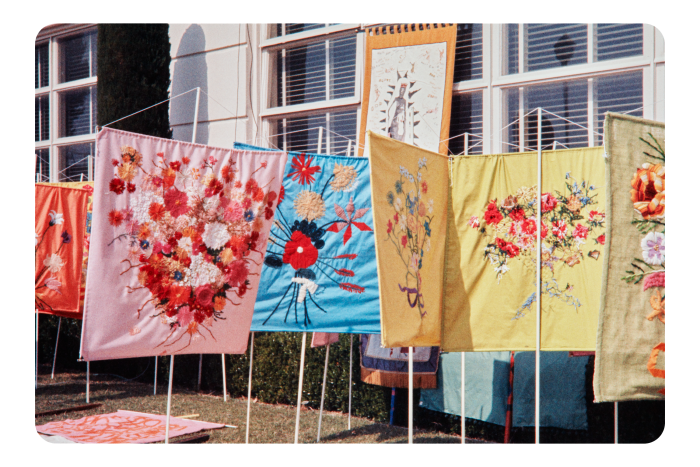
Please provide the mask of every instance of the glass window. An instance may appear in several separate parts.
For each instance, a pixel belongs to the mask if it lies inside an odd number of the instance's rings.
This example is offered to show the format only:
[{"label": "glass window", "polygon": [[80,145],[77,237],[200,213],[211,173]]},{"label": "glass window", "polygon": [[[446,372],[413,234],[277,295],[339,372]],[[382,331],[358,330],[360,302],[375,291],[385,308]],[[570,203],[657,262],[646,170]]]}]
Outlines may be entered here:
[{"label": "glass window", "polygon": [[643,51],[643,24],[595,24],[596,37],[595,60],[600,61],[620,58],[638,55],[642,55]]},{"label": "glass window", "polygon": [[507,64],[506,74],[515,74],[519,72],[519,24],[507,24],[505,30],[506,30]]},{"label": "glass window", "polygon": [[35,89],[48,86],[49,84],[49,72],[48,68],[49,62],[49,50],[48,44],[44,44],[35,47]]},{"label": "glass window", "polygon": [[60,136],[65,137],[89,134],[93,133],[96,123],[96,86],[63,92],[60,94],[61,110],[60,121],[62,130]]},{"label": "glass window", "polygon": [[97,63],[96,58],[96,48],[97,31],[64,40],[60,44],[60,63],[59,82],[62,83],[96,76]]},{"label": "glass window", "polygon": [[[316,29],[325,27],[327,25],[324,23],[285,23],[284,25],[280,24],[277,24],[276,31],[276,36],[281,36]],[[283,25],[284,27],[284,34],[283,31]]]},{"label": "glass window", "polygon": [[356,35],[345,37],[290,48],[273,52],[273,62],[277,64],[274,76],[276,91],[276,99],[271,103],[271,107],[285,106],[317,102],[353,96],[355,91]]},{"label": "glass window", "polygon": [[50,180],[49,177],[50,170],[49,161],[49,148],[44,148],[40,149],[36,149],[35,152],[36,156],[35,179],[36,182],[47,182]]},{"label": "glass window", "polygon": [[88,170],[91,165],[88,160],[89,157],[94,157],[94,142],[64,146],[59,148],[59,181],[63,182],[70,181],[81,181],[81,173],[83,176],[83,180],[92,180]]},{"label": "glass window", "polygon": [[49,95],[42,95],[44,96],[35,97],[35,141],[44,141],[49,139]]},{"label": "glass window", "polygon": [[[324,129],[321,140],[320,153],[346,155],[348,147],[348,140],[352,140],[355,145],[356,135],[357,111],[353,110],[324,113],[306,116],[282,118],[276,120],[273,126],[276,135],[272,140],[277,147],[289,151],[319,153],[319,126]],[[351,154],[355,153],[354,146]]]},{"label": "glass window", "polygon": [[457,24],[457,36],[455,52],[454,82],[478,79],[483,78],[483,41],[482,24]]},{"label": "glass window", "polygon": [[641,71],[602,77],[594,79],[594,92],[596,107],[595,115],[596,123],[596,132],[600,133],[596,137],[596,145],[603,145],[602,135],[604,130],[604,121],[606,112],[617,112],[639,117],[643,117],[643,73]]},{"label": "glass window", "polygon": [[480,138],[483,138],[483,95],[481,91],[471,93],[454,95],[452,98],[449,150],[451,154],[465,154],[465,142],[464,133],[470,133],[468,140],[468,154],[482,154],[483,150],[483,145]]}]

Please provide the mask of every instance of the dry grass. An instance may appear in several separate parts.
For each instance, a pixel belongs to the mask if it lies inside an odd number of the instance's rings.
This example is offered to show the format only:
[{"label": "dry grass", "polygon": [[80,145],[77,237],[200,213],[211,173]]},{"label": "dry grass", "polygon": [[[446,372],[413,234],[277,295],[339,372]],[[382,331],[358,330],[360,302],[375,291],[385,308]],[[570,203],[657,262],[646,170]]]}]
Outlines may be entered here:
[{"label": "dry grass", "polygon": [[[101,407],[87,411],[40,417],[36,419],[36,425],[58,420],[81,418],[88,415],[114,412],[121,409],[162,415],[166,414],[167,394],[167,384],[159,384],[157,394],[153,396],[153,386],[142,383],[126,381],[106,375],[91,375],[90,403],[103,403]],[[171,415],[176,416],[199,414],[191,419],[238,426],[209,431],[210,438],[209,443],[245,443],[246,398],[230,399],[224,403],[222,393],[200,393],[175,386],[173,392]],[[347,429],[347,414],[324,412],[321,439],[321,443],[407,443],[407,429],[373,422],[367,419],[352,417],[352,430]],[[251,406],[250,443],[293,443],[296,411],[294,406],[276,405],[253,402]],[[35,398],[35,412],[40,412],[76,406],[85,404],[85,373],[59,373],[52,381],[45,367],[40,369],[39,384]],[[304,443],[316,443],[319,414],[317,410],[301,409],[299,442]],[[459,437],[436,432],[414,430],[414,443],[459,443]],[[471,443],[482,443],[478,440],[466,440]]]}]

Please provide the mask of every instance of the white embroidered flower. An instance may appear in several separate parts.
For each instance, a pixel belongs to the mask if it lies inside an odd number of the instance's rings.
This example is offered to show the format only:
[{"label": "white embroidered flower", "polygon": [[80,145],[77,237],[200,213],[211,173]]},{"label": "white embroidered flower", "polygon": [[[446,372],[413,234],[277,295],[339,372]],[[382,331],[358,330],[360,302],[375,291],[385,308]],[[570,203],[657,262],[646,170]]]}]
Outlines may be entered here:
[{"label": "white embroidered flower", "polygon": [[425,247],[426,252],[429,252],[431,246],[430,239],[429,236],[426,240]]},{"label": "white embroidered flower", "polygon": [[178,241],[178,247],[185,250],[185,251],[190,252],[191,250],[192,245],[192,241],[190,237],[184,237],[184,236],[179,240]]},{"label": "white embroidered flower", "polygon": [[219,222],[214,222],[206,225],[202,238],[205,245],[214,250],[222,248],[228,241],[230,239],[230,235],[227,229],[227,225]]},{"label": "white embroidered flower", "polygon": [[393,205],[396,211],[399,212],[402,210],[403,204],[402,200],[400,197],[396,197],[396,198]]},{"label": "white embroidered flower", "polygon": [[57,254],[52,254],[47,256],[43,263],[49,269],[51,273],[57,273],[64,265],[62,258]]},{"label": "white embroidered flower", "polygon": [[434,206],[434,202],[432,198],[428,203],[428,211],[429,213],[433,213]]},{"label": "white embroidered flower", "polygon": [[139,224],[150,223],[151,219],[149,213],[149,209],[152,203],[164,204],[164,199],[155,192],[141,190],[137,196],[131,196],[129,200],[131,209],[133,210],[133,218],[139,222]]},{"label": "white embroidered flower", "polygon": [[220,270],[213,264],[203,259],[203,255],[199,254],[191,257],[192,263],[191,261],[190,267],[184,270],[184,277],[182,280],[183,285],[187,286],[198,287],[202,285],[215,284],[224,281]]},{"label": "white embroidered flower", "polygon": [[53,210],[49,211],[49,215],[51,218],[50,225],[61,224],[65,223],[64,222],[63,214],[57,212]]},{"label": "white embroidered flower", "polygon": [[642,239],[641,244],[643,257],[646,262],[652,265],[660,265],[665,263],[665,234],[658,232],[650,232]]},{"label": "white embroidered flower", "polygon": [[399,216],[399,219],[397,224],[401,231],[405,231],[407,227],[407,217],[405,214],[401,214],[403,215]]},{"label": "white embroidered flower", "polygon": [[478,229],[480,224],[480,221],[478,216],[471,216],[469,222],[469,226],[473,228]]},{"label": "white embroidered flower", "polygon": [[503,263],[503,264],[499,266],[494,269],[497,274],[505,274],[509,269],[506,264],[507,263]]}]

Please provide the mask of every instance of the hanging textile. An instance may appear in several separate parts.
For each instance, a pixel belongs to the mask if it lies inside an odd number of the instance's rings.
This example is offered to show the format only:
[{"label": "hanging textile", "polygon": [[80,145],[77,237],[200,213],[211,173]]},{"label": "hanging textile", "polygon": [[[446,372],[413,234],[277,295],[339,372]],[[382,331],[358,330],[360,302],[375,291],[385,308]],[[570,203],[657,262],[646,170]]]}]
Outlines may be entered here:
[{"label": "hanging textile", "polygon": [[[165,440],[166,416],[119,410],[115,413],[103,414],[88,416],[75,420],[69,419],[51,422],[36,427],[37,432],[61,437],[79,443],[106,443],[110,444],[125,443],[131,443],[140,444],[157,442]],[[170,438],[176,437],[204,430],[224,428],[224,424],[219,424],[178,418],[170,416],[169,434]]]},{"label": "hanging textile", "polygon": [[440,336],[447,209],[449,183],[448,178],[448,158],[368,131],[367,144],[371,167],[372,197],[375,231],[377,251],[377,263],[380,287],[380,306],[382,347],[410,346],[434,346],[440,344]]},{"label": "hanging textile", "polygon": [[[408,388],[409,354],[409,347],[401,347],[388,348],[382,347],[380,334],[361,334],[361,377],[363,382],[388,387]],[[413,347],[413,388],[435,388],[437,384],[437,374],[440,351],[438,347]]]},{"label": "hanging textile", "polygon": [[35,185],[35,308],[40,312],[64,317],[81,318],[83,309],[80,305],[80,289],[82,269],[83,251],[87,213],[88,191],[80,189],[53,186]]},{"label": "hanging textile", "polygon": [[322,347],[333,344],[339,341],[339,333],[332,333],[314,332],[312,336],[311,348]]},{"label": "hanging textile", "polygon": [[[540,426],[577,430],[588,430],[585,382],[586,365],[589,358],[581,357],[569,357],[567,352],[541,352],[540,357]],[[534,426],[535,400],[535,352],[517,352],[515,356],[513,392],[513,426]]]},{"label": "hanging textile", "polygon": [[[464,354],[465,360],[465,417],[505,426],[509,388],[510,358],[510,352],[469,352]],[[420,397],[420,406],[427,409],[455,415],[461,415],[461,353],[442,353],[440,357],[436,389],[421,390]]]},{"label": "hanging textile", "polygon": [[603,301],[601,307],[595,359],[594,392],[596,402],[665,399],[665,124],[622,115],[607,113],[605,123],[605,145],[608,167],[606,184],[612,196],[608,199],[607,211],[615,213],[606,227],[606,260],[603,278]]},{"label": "hanging textile", "polygon": [[[379,332],[378,287],[369,178],[369,161],[365,158],[323,155],[291,152],[287,161],[279,205],[267,247],[251,330],[256,331],[311,331],[339,333]],[[236,143],[233,147],[254,149],[250,146]]]},{"label": "hanging textile", "polygon": [[[536,349],[536,320],[537,152],[530,153],[455,157],[452,163],[452,183],[445,268],[445,300],[442,329],[442,349],[446,351],[494,351]],[[600,298],[606,216],[605,165],[601,147],[542,152],[542,287],[541,346],[542,350],[594,350]]]},{"label": "hanging textile", "polygon": [[80,282],[80,301],[79,306],[81,318],[84,302],[87,269],[89,249],[92,217],[92,205],[94,186],[94,182],[90,181],[86,182],[67,182],[45,183],[40,183],[37,185],[56,186],[86,190],[89,194],[87,203],[87,214],[84,238],[82,260],[82,270]]},{"label": "hanging textile", "polygon": [[245,352],[267,239],[279,196],[286,154],[230,150],[168,140],[104,128],[97,136],[94,212],[82,339],[81,354],[88,361],[106,359],[175,354],[219,353],[234,354]]}]

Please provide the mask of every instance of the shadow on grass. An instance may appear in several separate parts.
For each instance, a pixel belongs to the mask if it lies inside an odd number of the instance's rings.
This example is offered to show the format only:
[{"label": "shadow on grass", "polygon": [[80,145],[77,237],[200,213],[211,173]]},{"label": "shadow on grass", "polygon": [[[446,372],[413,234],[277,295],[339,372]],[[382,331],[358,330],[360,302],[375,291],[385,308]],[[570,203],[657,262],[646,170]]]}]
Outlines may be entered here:
[{"label": "shadow on grass", "polygon": [[[334,442],[369,436],[375,436],[374,441],[379,443],[400,444],[407,443],[407,428],[393,426],[381,424],[371,424],[349,430],[346,430],[320,438],[322,442]],[[419,444],[433,444],[437,443],[444,444],[448,443],[455,444],[460,443],[460,438],[450,438],[434,436],[425,436],[420,432],[414,432],[414,443]],[[467,443],[481,442],[467,439]]]}]

